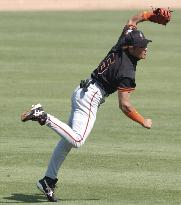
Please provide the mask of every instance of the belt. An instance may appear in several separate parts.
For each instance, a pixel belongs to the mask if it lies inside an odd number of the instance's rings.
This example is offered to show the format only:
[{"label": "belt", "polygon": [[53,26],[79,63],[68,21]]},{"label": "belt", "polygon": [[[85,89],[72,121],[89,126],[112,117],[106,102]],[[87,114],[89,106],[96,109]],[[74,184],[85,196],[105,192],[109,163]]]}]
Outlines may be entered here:
[{"label": "belt", "polygon": [[105,95],[103,96],[108,97],[109,96],[108,92],[107,94],[102,84],[98,82],[94,79],[90,78],[89,78],[85,80],[81,80],[80,84],[80,88],[81,88],[85,91],[83,92],[87,92],[88,91],[88,87],[92,84],[96,83],[105,93]]}]

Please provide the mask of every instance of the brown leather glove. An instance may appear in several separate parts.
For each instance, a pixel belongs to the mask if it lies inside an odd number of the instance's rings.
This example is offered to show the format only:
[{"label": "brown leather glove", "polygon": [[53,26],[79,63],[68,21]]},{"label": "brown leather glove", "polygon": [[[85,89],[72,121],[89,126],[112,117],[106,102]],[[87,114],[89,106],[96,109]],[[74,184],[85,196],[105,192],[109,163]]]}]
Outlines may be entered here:
[{"label": "brown leather glove", "polygon": [[171,12],[173,12],[168,9],[160,8],[156,8],[155,10],[151,11],[147,11],[143,12],[143,18],[144,20],[148,20],[152,22],[160,24],[165,25],[171,20]]}]

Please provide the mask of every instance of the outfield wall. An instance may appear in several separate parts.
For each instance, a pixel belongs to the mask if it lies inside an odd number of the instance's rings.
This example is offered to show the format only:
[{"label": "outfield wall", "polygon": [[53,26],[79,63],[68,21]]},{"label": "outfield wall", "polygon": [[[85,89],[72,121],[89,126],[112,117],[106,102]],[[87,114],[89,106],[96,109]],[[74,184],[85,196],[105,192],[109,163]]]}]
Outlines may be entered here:
[{"label": "outfield wall", "polygon": [[19,10],[112,10],[131,9],[135,9],[150,8],[151,6],[156,7],[169,7],[173,9],[176,8],[181,8],[181,0],[143,0],[145,1],[137,0],[0,0],[0,9],[1,11],[6,10],[14,11]]}]

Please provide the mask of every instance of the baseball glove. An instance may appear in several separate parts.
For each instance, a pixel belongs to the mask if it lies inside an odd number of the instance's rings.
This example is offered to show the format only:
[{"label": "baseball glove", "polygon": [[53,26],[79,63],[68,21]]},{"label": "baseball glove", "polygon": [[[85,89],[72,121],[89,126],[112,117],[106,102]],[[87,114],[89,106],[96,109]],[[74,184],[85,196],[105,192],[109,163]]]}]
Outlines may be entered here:
[{"label": "baseball glove", "polygon": [[144,12],[143,16],[144,20],[148,20],[152,22],[160,24],[165,25],[171,20],[171,12],[173,12],[169,9],[159,8],[154,9],[152,12],[145,11],[147,12]]}]

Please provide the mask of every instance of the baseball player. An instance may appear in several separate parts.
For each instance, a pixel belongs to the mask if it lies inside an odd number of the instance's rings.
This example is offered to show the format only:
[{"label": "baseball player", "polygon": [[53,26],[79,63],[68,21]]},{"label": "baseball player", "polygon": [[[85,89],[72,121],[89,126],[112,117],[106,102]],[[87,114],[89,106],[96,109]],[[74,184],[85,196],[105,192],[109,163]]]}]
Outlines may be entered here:
[{"label": "baseball player", "polygon": [[171,15],[171,11],[167,9],[158,8],[151,11],[145,11],[130,18],[118,40],[118,41],[111,49],[106,56],[100,63],[96,69],[92,72],[90,77],[86,80],[81,81],[80,85],[73,91],[71,112],[68,124],[66,124],[52,115],[45,112],[40,104],[33,105],[31,109],[22,113],[21,120],[24,122],[31,120],[36,121],[41,125],[46,125],[57,133],[61,138],[56,147],[53,153],[44,177],[37,182],[37,186],[41,192],[43,192],[49,201],[56,203],[57,199],[54,194],[55,186],[58,180],[57,177],[59,170],[66,157],[72,148],[78,148],[82,146],[89,135],[95,122],[98,108],[105,100],[109,95],[117,91],[118,95],[119,107],[124,114],[132,120],[138,123],[145,128],[150,129],[152,125],[152,120],[143,117],[130,102],[131,93],[136,88],[135,77],[136,67],[139,60],[146,58],[148,44],[153,41],[147,39],[141,31],[137,29],[138,22],[149,21],[160,24],[165,25],[170,21]]}]

